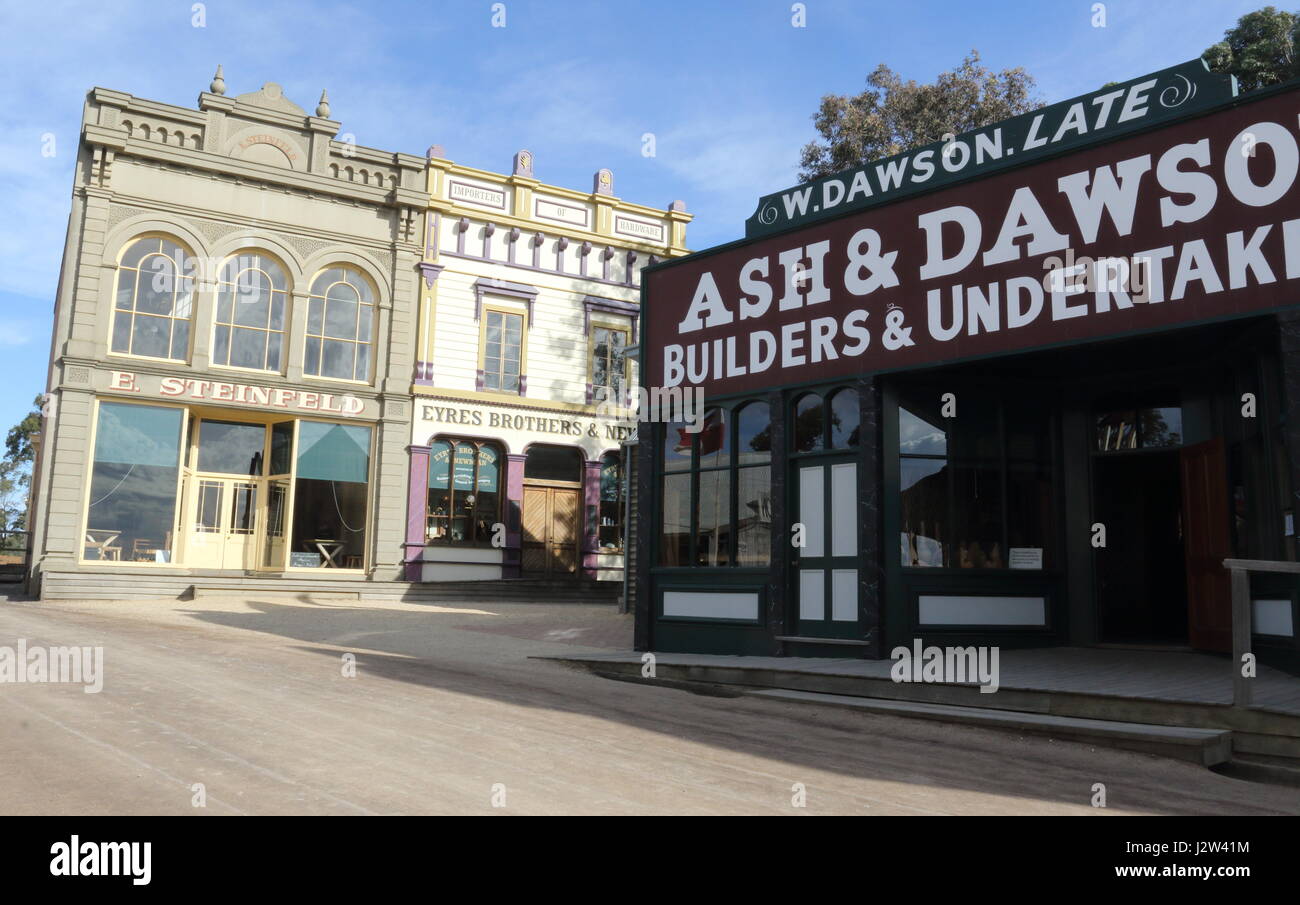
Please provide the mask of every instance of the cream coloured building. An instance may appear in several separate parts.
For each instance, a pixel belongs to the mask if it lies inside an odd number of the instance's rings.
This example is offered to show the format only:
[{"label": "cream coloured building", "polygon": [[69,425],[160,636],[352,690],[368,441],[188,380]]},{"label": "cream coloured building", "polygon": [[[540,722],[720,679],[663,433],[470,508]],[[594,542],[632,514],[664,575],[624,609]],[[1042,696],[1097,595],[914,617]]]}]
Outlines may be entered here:
[{"label": "cream coloured building", "polygon": [[641,269],[660,260],[685,254],[685,228],[691,218],[680,201],[663,210],[626,202],[615,195],[612,172],[601,169],[587,192],[544,184],[535,177],[533,154],[520,150],[508,176],[452,163],[437,146],[429,150],[423,255],[421,260],[406,529],[407,577],[414,581],[529,577],[622,580],[625,521],[624,446],[636,433],[627,407],[636,386],[633,353],[639,334]]},{"label": "cream coloured building", "polygon": [[169,594],[267,579],[349,585],[403,579],[414,311],[427,194],[424,158],[357,146],[341,138],[324,93],[313,115],[289,100],[275,83],[231,98],[220,72],[192,110],[97,87],[86,97],[65,252],[57,295],[46,420],[36,469],[32,578],[48,596]]}]

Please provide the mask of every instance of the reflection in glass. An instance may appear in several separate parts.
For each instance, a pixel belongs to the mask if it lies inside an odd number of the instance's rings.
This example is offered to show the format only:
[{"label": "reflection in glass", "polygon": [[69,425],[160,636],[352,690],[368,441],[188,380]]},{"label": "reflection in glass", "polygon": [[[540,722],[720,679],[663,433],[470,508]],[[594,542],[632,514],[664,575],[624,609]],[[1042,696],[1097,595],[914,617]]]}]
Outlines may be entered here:
[{"label": "reflection in glass", "polygon": [[831,440],[831,447],[836,449],[853,448],[860,445],[860,417],[859,398],[856,390],[850,388],[836,391],[831,398],[831,420],[830,424]]},{"label": "reflection in glass", "polygon": [[660,564],[666,566],[685,566],[691,563],[690,550],[691,502],[690,497],[691,477],[689,473],[664,475],[663,483],[660,555]]},{"label": "reflection in glass", "polygon": [[914,459],[904,458],[900,460],[901,484],[901,521],[904,565],[928,567],[940,567],[948,565],[944,546],[950,534],[946,529],[948,518],[948,495],[946,463],[943,459]]},{"label": "reflection in glass", "polygon": [[742,567],[767,566],[770,561],[772,511],[770,487],[770,465],[741,467],[737,471],[737,503],[738,509],[736,521],[737,543],[737,565]]},{"label": "reflection in glass", "polygon": [[802,452],[820,450],[824,445],[825,421],[823,400],[818,394],[807,394],[799,399],[795,404],[794,446],[795,452]]},{"label": "reflection in glass", "polygon": [[198,470],[202,472],[241,475],[261,475],[263,450],[266,433],[265,425],[205,420],[200,425],[198,459]]},{"label": "reflection in glass", "polygon": [[931,420],[900,406],[899,410],[899,453],[907,455],[937,455],[942,456],[947,454],[947,434],[945,429],[939,426],[940,420],[937,416],[929,416]]},{"label": "reflection in glass", "polygon": [[701,472],[699,476],[699,500],[697,508],[698,527],[696,549],[696,563],[703,566],[720,566],[729,564],[729,539],[731,520],[730,485],[730,471],[723,469]]},{"label": "reflection in glass", "polygon": [[706,410],[698,436],[699,458],[699,468],[726,467],[730,461],[730,442],[726,411],[717,407]]},{"label": "reflection in glass", "polygon": [[83,553],[83,558],[91,560],[170,562],[176,511],[182,416],[180,409],[106,402],[99,405]]},{"label": "reflection in glass", "polygon": [[295,556],[295,565],[306,565],[309,558],[318,567],[363,568],[365,552],[371,429],[365,426],[303,421],[299,425],[299,443],[294,498],[292,552],[308,554],[301,558]]}]

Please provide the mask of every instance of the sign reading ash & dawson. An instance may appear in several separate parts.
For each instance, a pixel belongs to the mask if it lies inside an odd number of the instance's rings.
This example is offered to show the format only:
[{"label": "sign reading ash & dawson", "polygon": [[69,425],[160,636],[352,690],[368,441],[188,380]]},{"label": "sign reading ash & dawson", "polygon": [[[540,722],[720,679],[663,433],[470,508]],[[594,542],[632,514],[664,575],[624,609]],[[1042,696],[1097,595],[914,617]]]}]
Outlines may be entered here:
[{"label": "sign reading ash & dawson", "polygon": [[[657,266],[646,272],[646,385],[694,385],[716,395],[923,365],[1240,316],[1300,302],[1300,187],[1300,90],[1291,88],[1141,134],[785,234],[728,246]],[[1129,292],[1138,273],[1144,283],[1141,295]]]}]

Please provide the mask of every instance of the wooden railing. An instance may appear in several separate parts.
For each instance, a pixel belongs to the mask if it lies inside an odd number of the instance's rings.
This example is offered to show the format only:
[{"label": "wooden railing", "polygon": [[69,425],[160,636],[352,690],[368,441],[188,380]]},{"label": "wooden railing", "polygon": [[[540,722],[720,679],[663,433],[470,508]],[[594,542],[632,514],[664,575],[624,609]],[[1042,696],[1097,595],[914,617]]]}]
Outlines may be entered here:
[{"label": "wooden railing", "polygon": [[1251,699],[1251,680],[1242,674],[1242,665],[1245,655],[1250,653],[1252,630],[1252,606],[1249,572],[1287,573],[1300,575],[1300,562],[1235,559],[1225,559],[1222,564],[1231,572],[1231,603],[1233,690],[1233,706],[1249,707]]}]

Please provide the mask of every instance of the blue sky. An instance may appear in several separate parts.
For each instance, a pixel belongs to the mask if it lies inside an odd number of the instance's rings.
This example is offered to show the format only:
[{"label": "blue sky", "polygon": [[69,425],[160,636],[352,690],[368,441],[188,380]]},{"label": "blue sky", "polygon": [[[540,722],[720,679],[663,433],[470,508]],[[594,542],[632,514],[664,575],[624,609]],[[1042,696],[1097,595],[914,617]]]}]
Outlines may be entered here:
[{"label": "blue sky", "polygon": [[[795,184],[799,149],[814,136],[810,118],[822,94],[859,92],[867,72],[883,61],[907,77],[928,81],[976,47],[991,68],[1022,66],[1037,78],[1040,99],[1053,102],[1197,56],[1243,14],[1266,4],[1260,0],[1129,0],[1105,3],[1106,28],[1092,27],[1093,0],[853,2],[849,0],[805,0],[807,27],[793,28],[790,0],[657,0],[504,0],[505,27],[493,27],[491,0],[350,3],[212,0],[204,5],[204,27],[194,27],[193,0],[114,0],[110,3],[6,0],[0,10],[0,200],[0,356],[10,373],[0,397],[0,431],[18,421],[45,385],[52,307],[65,235],[81,108],[86,90],[100,86],[191,108],[221,62],[231,96],[275,80],[298,105],[313,111],[322,88],[328,89],[334,118],[363,145],[420,154],[436,142],[457,162],[502,172],[520,147],[533,150],[539,179],[584,190],[599,167],[612,168],[618,196],[658,207],[680,197],[696,216],[687,240],[696,249],[738,238],[759,195]],[[642,157],[642,135],[655,134],[656,156]],[[55,135],[55,155],[41,155],[45,134]]]}]

